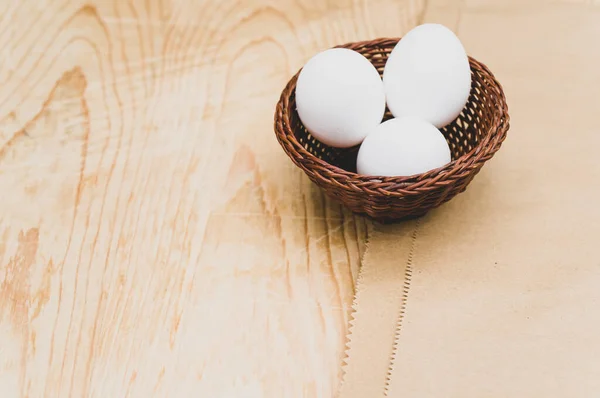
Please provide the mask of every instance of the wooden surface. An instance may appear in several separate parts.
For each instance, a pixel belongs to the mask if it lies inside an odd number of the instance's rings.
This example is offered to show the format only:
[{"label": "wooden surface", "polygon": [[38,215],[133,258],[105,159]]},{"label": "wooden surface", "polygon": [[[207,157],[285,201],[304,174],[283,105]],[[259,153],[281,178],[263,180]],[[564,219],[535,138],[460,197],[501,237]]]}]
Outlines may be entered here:
[{"label": "wooden surface", "polygon": [[[536,76],[535,91],[563,89],[570,104],[581,99],[569,97],[569,88],[593,83],[600,65],[597,47],[600,10],[596,1],[438,0],[211,0],[105,0],[89,1],[11,0],[0,3],[0,320],[0,388],[2,398],[27,397],[332,397],[337,389],[353,284],[370,225],[325,198],[285,156],[272,135],[273,107],[287,79],[315,52],[343,42],[403,34],[419,22],[441,22],[456,30],[470,53],[489,65],[506,88],[510,107],[511,93],[527,85],[526,76]],[[538,62],[527,57],[530,46],[547,46],[547,58]],[[566,129],[569,116],[539,108],[540,117],[555,117]],[[531,29],[520,29],[524,37],[509,34],[515,20],[522,27],[531,21]],[[510,133],[523,135],[516,117]],[[561,57],[551,57],[555,46],[564,50]],[[590,90],[586,103],[598,102]]]}]

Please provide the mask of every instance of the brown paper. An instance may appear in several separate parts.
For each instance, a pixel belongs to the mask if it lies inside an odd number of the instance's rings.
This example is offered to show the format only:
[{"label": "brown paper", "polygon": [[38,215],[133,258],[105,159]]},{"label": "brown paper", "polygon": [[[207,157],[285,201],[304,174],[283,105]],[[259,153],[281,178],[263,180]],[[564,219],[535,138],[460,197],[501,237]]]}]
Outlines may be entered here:
[{"label": "brown paper", "polygon": [[[412,262],[413,274],[386,396],[393,398],[469,398],[504,397],[587,398],[600,396],[600,129],[598,120],[600,49],[594,41],[600,36],[600,10],[576,5],[538,5],[534,8],[516,2],[499,12],[497,7],[462,9],[458,33],[469,52],[490,67],[506,88],[512,127],[504,147],[476,178],[466,192],[422,219]],[[384,386],[385,371],[379,370],[387,360],[374,358],[389,353],[388,333],[384,341],[362,335],[361,350],[379,353],[361,356],[363,372],[373,372],[369,389],[373,394],[351,395],[347,397],[377,397]],[[406,245],[385,245],[385,233],[394,234],[407,230],[406,225],[395,225],[371,239],[369,254],[362,265],[374,269],[406,259]],[[357,296],[357,319],[368,325],[375,306]],[[362,290],[377,291],[377,284],[365,278]],[[397,323],[396,315],[390,313],[387,325]],[[352,344],[358,345],[359,335],[352,336]],[[350,351],[349,361],[359,361]]]},{"label": "brown paper", "polygon": [[397,322],[403,310],[406,296],[408,292],[411,273],[410,263],[418,222],[411,222],[398,226],[376,225],[363,259],[363,264],[359,273],[348,340],[345,364],[343,368],[344,375],[339,398],[372,398],[383,397],[392,355]]},{"label": "brown paper", "polygon": [[[534,11],[516,9],[509,13],[464,11],[459,32],[468,46],[489,64],[505,84],[512,121],[508,140],[498,155],[484,170],[466,193],[424,219],[413,260],[414,273],[388,394],[391,398],[488,397],[600,397],[600,199],[600,133],[597,114],[598,98],[587,100],[590,87],[599,87],[600,48],[589,44],[592,37],[600,37],[599,15],[577,7],[561,6],[540,6]],[[493,43],[507,51],[492,50],[484,43]],[[535,43],[525,50],[522,42]]]}]

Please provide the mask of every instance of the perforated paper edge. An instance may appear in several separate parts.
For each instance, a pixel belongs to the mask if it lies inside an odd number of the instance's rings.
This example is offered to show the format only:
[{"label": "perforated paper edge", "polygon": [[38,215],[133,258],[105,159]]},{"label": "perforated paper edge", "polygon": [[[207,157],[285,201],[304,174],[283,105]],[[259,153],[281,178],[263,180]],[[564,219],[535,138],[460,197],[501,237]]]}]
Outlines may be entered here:
[{"label": "perforated paper edge", "polygon": [[342,380],[338,394],[338,398],[376,398],[385,396],[394,355],[394,349],[398,335],[397,328],[406,305],[410,282],[412,254],[415,243],[419,220],[393,225],[383,225],[375,224],[368,240],[357,279],[344,356],[342,363]]}]

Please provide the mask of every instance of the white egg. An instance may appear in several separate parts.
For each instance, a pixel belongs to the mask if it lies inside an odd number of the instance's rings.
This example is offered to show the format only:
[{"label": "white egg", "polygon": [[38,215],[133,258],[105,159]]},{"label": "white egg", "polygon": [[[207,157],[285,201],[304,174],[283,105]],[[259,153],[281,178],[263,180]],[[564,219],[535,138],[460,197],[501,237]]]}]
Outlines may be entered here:
[{"label": "white egg", "polygon": [[468,99],[471,86],[471,72],[467,54],[459,39],[451,30],[440,24],[424,24],[416,27],[407,33],[397,44],[389,56],[384,69],[383,78],[388,106],[394,117],[415,116],[427,121],[440,128],[450,123],[460,114]]},{"label": "white egg", "polygon": [[316,55],[308,61],[299,74],[296,86],[296,102],[298,114],[303,124],[316,139],[329,146],[343,148],[350,147],[360,144],[369,132],[381,122],[385,111],[385,94],[381,77],[369,60],[357,52],[347,49],[337,48],[327,50]]},{"label": "white egg", "polygon": [[411,117],[389,119],[381,124],[371,133],[364,140],[359,150],[357,160],[357,172],[362,175],[377,176],[410,176],[422,173],[444,166],[451,161],[451,155],[449,147],[442,133],[433,125],[425,121]]}]

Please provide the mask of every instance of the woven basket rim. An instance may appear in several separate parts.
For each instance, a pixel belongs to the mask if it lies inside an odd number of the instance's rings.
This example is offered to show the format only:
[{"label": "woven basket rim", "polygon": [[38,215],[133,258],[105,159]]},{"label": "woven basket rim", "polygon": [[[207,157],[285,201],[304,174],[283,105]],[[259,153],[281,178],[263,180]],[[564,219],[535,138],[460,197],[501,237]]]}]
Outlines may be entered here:
[{"label": "woven basket rim", "polygon": [[[358,187],[364,184],[371,184],[375,181],[381,185],[375,189],[380,193],[393,196],[418,193],[414,190],[422,186],[431,187],[438,183],[445,183],[456,175],[464,174],[465,169],[478,170],[482,165],[482,158],[491,158],[498,150],[506,137],[510,122],[505,94],[501,85],[486,65],[469,55],[468,57],[471,70],[476,68],[485,73],[490,88],[496,92],[500,100],[495,106],[492,123],[476,146],[467,153],[439,168],[415,175],[391,177],[363,175],[343,169],[327,162],[310,153],[297,139],[290,125],[289,102],[290,96],[295,90],[295,86],[302,67],[290,78],[280,96],[277,108],[282,110],[275,112],[275,129],[277,138],[284,150],[296,165],[302,168],[307,168],[296,159],[301,158],[320,165],[323,170],[320,174],[329,179],[342,180]],[[348,48],[356,50],[376,43],[380,45],[384,43],[393,44],[398,42],[402,37],[386,37],[370,40],[351,42],[335,46],[334,48]],[[286,142],[292,145],[299,156],[294,155],[284,144]]]}]

